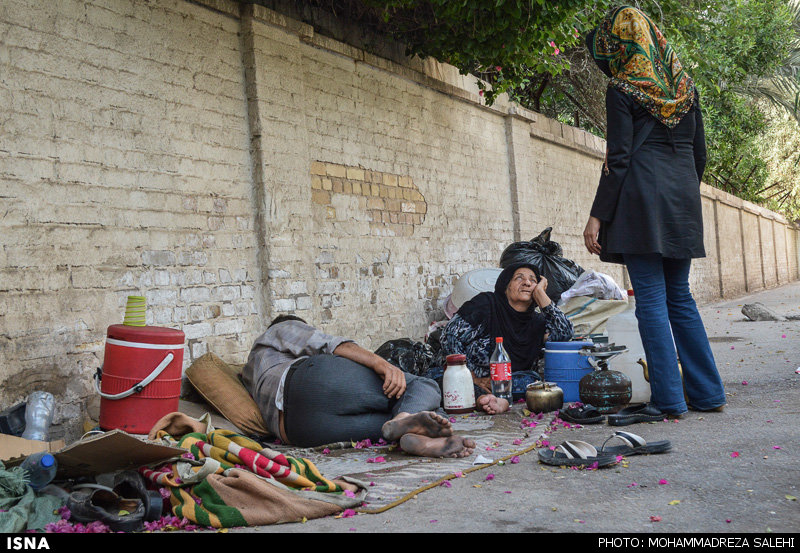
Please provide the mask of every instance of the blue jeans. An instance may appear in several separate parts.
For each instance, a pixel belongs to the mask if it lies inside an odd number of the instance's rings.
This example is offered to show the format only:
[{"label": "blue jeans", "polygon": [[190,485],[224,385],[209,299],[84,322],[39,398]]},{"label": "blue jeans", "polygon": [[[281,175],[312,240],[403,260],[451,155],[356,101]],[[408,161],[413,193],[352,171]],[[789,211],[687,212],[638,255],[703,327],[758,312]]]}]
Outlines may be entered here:
[{"label": "blue jeans", "polygon": [[[687,411],[686,398],[692,407],[703,411],[726,404],[724,388],[711,349],[704,326],[689,288],[688,280],[691,260],[663,258],[658,254],[625,254],[624,258],[635,294],[637,320],[648,367],[652,404],[663,412],[670,414],[681,414]],[[678,366],[679,357],[683,373],[683,383]]]}]

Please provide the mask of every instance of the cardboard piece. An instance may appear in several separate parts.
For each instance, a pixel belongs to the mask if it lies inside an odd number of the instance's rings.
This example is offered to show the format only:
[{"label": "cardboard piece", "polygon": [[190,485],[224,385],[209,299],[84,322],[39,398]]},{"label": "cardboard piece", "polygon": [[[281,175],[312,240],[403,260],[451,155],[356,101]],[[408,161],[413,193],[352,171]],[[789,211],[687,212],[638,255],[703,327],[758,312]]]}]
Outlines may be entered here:
[{"label": "cardboard piece", "polygon": [[70,445],[55,454],[59,467],[58,474],[59,478],[72,478],[82,476],[99,474],[121,470],[136,469],[142,466],[168,461],[187,452],[183,449],[141,439],[117,429],[95,436],[89,437]]},{"label": "cardboard piece", "polygon": [[[121,430],[114,430],[85,438],[66,447],[63,447],[64,441],[46,443],[38,441],[39,449],[17,453],[15,457],[4,463],[9,467],[17,465],[29,454],[46,450],[53,453],[58,463],[57,478],[76,478],[82,476],[91,476],[121,470],[136,469],[141,466],[164,462],[182,455],[186,450],[138,438]],[[6,450],[0,446],[0,453],[6,458]],[[2,436],[0,443],[4,440],[10,436]],[[17,440],[28,441],[11,436]],[[29,445],[32,449],[35,445]]]},{"label": "cardboard piece", "polygon": [[48,442],[34,440],[30,440],[15,436],[6,434],[0,434],[0,458],[6,466],[13,466],[19,463],[26,457],[32,454],[40,452],[45,452],[54,453],[64,447],[65,443],[63,440],[59,440]]}]

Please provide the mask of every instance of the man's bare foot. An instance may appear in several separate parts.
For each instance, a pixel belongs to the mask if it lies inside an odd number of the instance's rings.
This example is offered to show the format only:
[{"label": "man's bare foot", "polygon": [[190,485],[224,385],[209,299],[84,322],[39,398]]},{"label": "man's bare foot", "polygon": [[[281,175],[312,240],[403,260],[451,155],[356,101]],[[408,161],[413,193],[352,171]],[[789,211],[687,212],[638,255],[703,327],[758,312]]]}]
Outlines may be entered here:
[{"label": "man's bare foot", "polygon": [[405,434],[400,440],[400,446],[404,452],[415,455],[427,457],[436,457],[459,458],[468,456],[472,454],[476,446],[475,441],[457,435],[446,437],[432,438],[415,434]]},{"label": "man's bare foot", "polygon": [[401,413],[394,418],[384,424],[382,428],[382,434],[385,439],[391,442],[399,439],[406,434],[415,434],[433,438],[452,436],[451,422],[448,419],[430,411],[424,411],[415,414]]},{"label": "man's bare foot", "polygon": [[490,415],[499,414],[508,411],[510,408],[509,402],[505,399],[499,398],[491,394],[485,394],[477,398],[478,407]]}]

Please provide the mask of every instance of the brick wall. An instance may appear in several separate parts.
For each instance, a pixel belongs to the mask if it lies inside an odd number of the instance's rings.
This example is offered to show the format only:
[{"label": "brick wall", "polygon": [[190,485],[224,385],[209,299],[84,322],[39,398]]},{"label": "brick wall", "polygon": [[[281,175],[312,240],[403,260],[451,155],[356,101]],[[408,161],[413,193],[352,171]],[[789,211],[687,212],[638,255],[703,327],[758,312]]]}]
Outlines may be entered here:
[{"label": "brick wall", "polygon": [[[232,362],[244,362],[251,344],[272,316],[290,311],[331,332],[353,336],[370,349],[397,337],[421,338],[431,322],[443,318],[443,304],[459,275],[475,268],[496,266],[503,248],[515,240],[531,238],[549,225],[567,255],[585,268],[606,272],[625,285],[621,267],[602,264],[585,252],[581,235],[596,184],[605,143],[599,138],[499,100],[493,107],[483,106],[473,79],[433,60],[386,60],[319,34],[312,27],[261,7],[224,0],[138,2],[132,0],[60,1],[8,0],[0,4],[0,114],[0,195],[3,199],[0,239],[0,407],[9,407],[35,388],[54,392],[58,400],[56,422],[68,436],[95,397],[90,377],[102,363],[106,328],[122,321],[127,295],[146,295],[148,324],[182,329],[187,336],[184,366],[209,350]],[[699,300],[729,297],[798,279],[798,232],[777,215],[710,188],[703,187],[707,258],[694,264],[692,279]]]}]

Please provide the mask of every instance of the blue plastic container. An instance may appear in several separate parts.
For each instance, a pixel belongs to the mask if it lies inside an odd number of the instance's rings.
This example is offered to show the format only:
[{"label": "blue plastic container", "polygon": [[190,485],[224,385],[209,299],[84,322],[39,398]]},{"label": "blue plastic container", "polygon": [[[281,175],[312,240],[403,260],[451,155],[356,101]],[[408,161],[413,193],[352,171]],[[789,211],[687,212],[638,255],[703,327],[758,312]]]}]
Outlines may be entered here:
[{"label": "blue plastic container", "polygon": [[568,342],[546,342],[544,358],[544,381],[555,383],[564,391],[564,403],[580,401],[579,390],[579,383],[582,377],[594,370],[589,361],[588,357],[578,353],[581,348],[594,345],[592,341],[572,341]]}]

